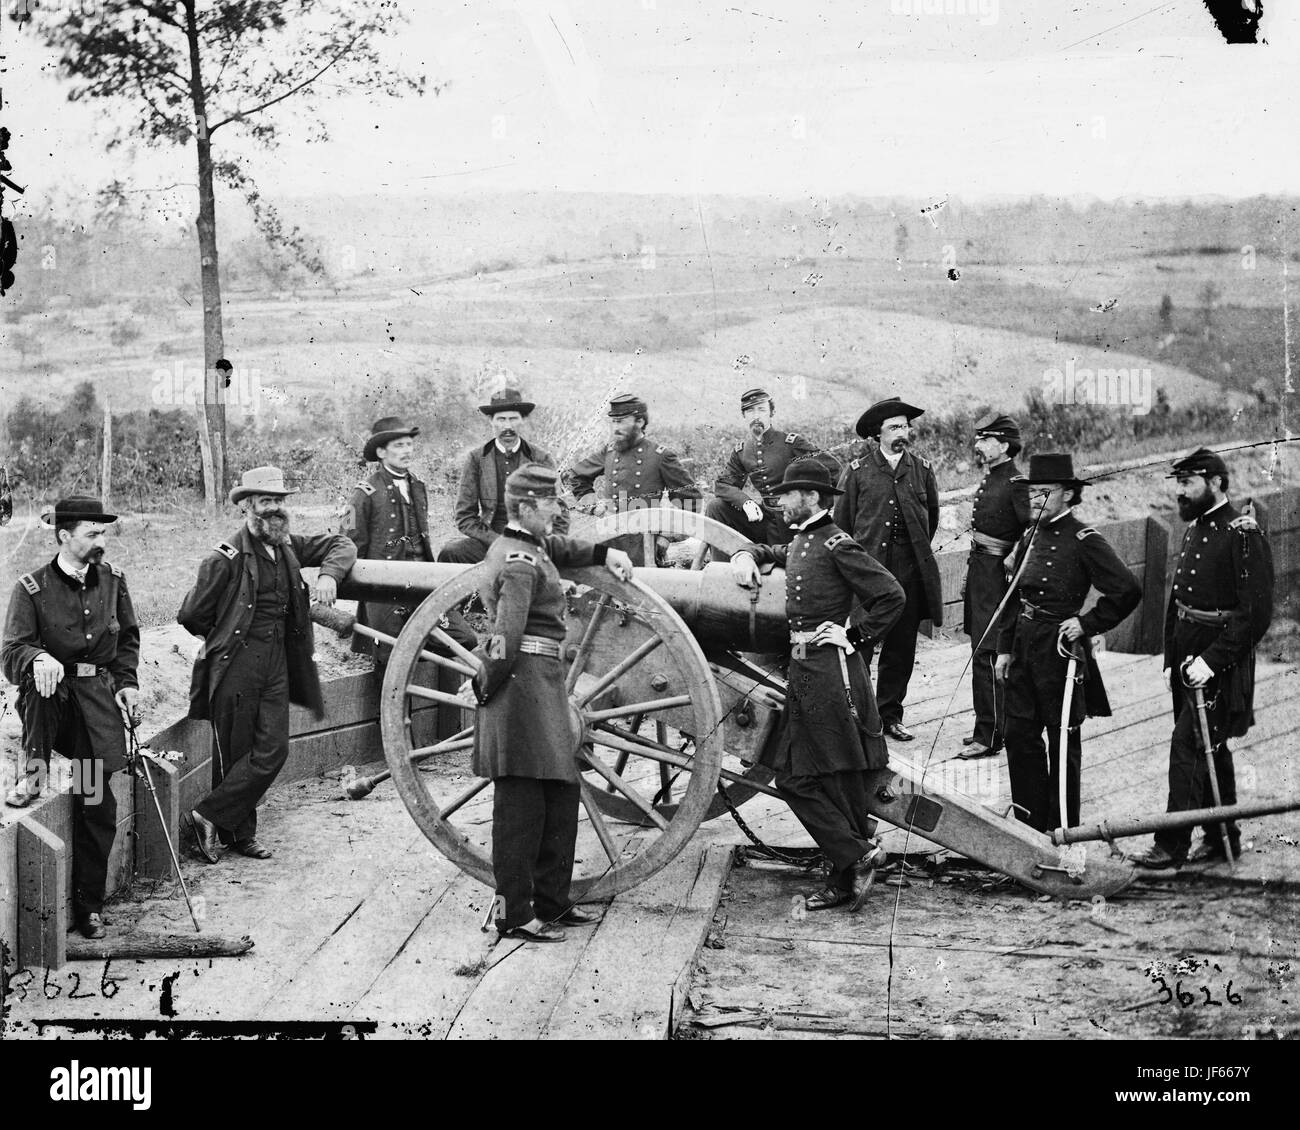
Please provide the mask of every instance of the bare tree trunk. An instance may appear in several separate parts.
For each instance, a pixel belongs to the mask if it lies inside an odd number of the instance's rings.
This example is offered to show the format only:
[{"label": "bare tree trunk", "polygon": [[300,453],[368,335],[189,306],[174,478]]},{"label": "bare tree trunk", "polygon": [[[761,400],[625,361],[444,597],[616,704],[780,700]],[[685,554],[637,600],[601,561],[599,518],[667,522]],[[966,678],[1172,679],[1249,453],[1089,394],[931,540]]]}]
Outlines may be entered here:
[{"label": "bare tree trunk", "polygon": [[105,509],[111,508],[112,474],[112,432],[110,402],[106,397],[104,404],[103,427],[103,444],[101,470],[101,489],[102,503]]},{"label": "bare tree trunk", "polygon": [[226,429],[223,376],[214,366],[224,355],[221,296],[220,291],[211,144],[207,121],[205,93],[203,89],[195,1],[185,0],[186,27],[191,63],[190,88],[197,123],[196,132],[199,196],[199,212],[196,225],[200,252],[200,272],[204,329],[204,400],[201,414],[200,445],[205,452],[204,467],[205,500],[210,511],[215,512],[226,489]]}]

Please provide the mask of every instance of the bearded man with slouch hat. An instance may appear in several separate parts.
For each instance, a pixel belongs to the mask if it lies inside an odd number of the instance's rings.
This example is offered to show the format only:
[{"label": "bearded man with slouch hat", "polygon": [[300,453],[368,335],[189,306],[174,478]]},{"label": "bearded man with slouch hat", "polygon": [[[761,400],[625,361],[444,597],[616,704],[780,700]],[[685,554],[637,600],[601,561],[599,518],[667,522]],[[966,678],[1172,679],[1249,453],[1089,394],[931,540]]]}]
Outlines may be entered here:
[{"label": "bearded man with slouch hat", "polygon": [[118,520],[96,498],[75,496],[56,502],[51,518],[59,548],[54,560],[18,579],[6,612],[0,661],[6,679],[19,687],[18,713],[22,723],[22,773],[5,802],[14,807],[24,807],[40,796],[40,779],[48,774],[51,753],[56,749],[76,765],[72,823],[72,899],[75,925],[87,939],[104,937],[102,916],[108,861],[116,833],[117,811],[109,778],[127,764],[124,719],[135,720],[140,634],[123,570],[105,561],[105,526]]},{"label": "bearded man with slouch hat", "polygon": [[[1006,685],[1006,747],[1012,800],[1019,819],[1042,832],[1079,823],[1082,746],[1081,727],[1084,717],[1110,717],[1111,709],[1089,639],[1117,626],[1138,607],[1142,594],[1139,582],[1097,530],[1080,522],[1073,512],[1087,482],[1074,476],[1072,456],[1061,452],[1031,456],[1028,477],[1030,506],[1035,519],[1018,544],[1019,579],[999,621],[995,677]],[[1072,693],[1066,752],[1059,749],[1066,680],[1072,651],[1082,688]],[[1066,813],[1059,812],[1059,775],[1062,756],[1066,761]],[[1087,613],[1081,610],[1091,587],[1102,595]],[[1049,737],[1045,747],[1042,735],[1045,726]]]},{"label": "bearded man with slouch hat", "polygon": [[761,584],[759,565],[772,563],[785,569],[786,605],[792,641],[787,700],[780,739],[762,757],[775,771],[775,786],[827,858],[829,870],[826,886],[806,899],[807,910],[826,909],[848,903],[852,912],[861,908],[885,853],[875,838],[876,825],[867,808],[866,771],[885,767],[889,755],[863,655],[888,632],[904,607],[905,594],[892,574],[832,521],[828,509],[837,490],[826,467],[814,458],[791,462],[782,481],[772,486],[793,536],[788,545],[746,546],[731,556],[735,582],[749,588]]},{"label": "bearded man with slouch hat", "polygon": [[[929,461],[908,451],[913,441],[912,421],[925,412],[893,396],[871,406],[859,419],[855,429],[862,438],[878,440],[876,449],[847,465],[838,483],[842,493],[835,507],[835,523],[845,530],[898,580],[906,596],[905,608],[881,643],[876,692],[886,735],[898,741],[911,741],[915,736],[903,726],[903,706],[915,661],[916,639],[921,620],[929,619],[936,627],[942,624],[942,595],[938,565],[930,545],[938,526],[940,509],[937,482]],[[870,652],[863,657],[869,667]]]},{"label": "bearded man with slouch hat", "polygon": [[561,651],[566,632],[566,601],[557,566],[604,566],[622,581],[631,578],[632,562],[622,551],[551,533],[562,508],[558,495],[559,477],[553,469],[529,464],[513,472],[504,483],[508,523],[488,548],[485,563],[490,579],[478,590],[492,624],[490,637],[474,651],[482,666],[459,692],[467,706],[479,704],[471,771],[494,782],[492,848],[498,932],[504,937],[533,942],[563,942],[565,926],[587,925],[597,918],[569,901],[580,800],[579,774]]},{"label": "bearded man with slouch hat", "polygon": [[997,651],[997,626],[992,619],[1009,586],[1015,545],[1029,524],[1028,484],[1013,461],[1021,449],[1021,434],[1017,422],[1009,416],[993,412],[976,423],[974,444],[977,460],[988,469],[975,494],[972,510],[971,547],[963,590],[963,630],[969,635],[972,652],[971,676],[975,731],[962,741],[966,749],[957,755],[965,760],[993,756],[1002,748],[1005,728],[1005,708],[1003,689],[994,676]]},{"label": "bearded man with slouch hat", "polygon": [[242,504],[246,521],[228,542],[219,543],[201,562],[196,583],[184,599],[177,618],[187,631],[204,639],[195,661],[191,684],[189,718],[210,720],[213,738],[211,792],[190,814],[202,857],[217,864],[224,843],[248,858],[265,859],[272,853],[256,840],[256,806],[288,759],[290,702],[310,709],[319,720],[323,715],[323,702],[317,670],[307,588],[300,571],[302,566],[321,567],[314,598],[325,607],[335,602],[337,582],[345,577],[357,559],[355,545],[343,534],[307,536],[292,533],[284,501],[297,488],[286,488],[280,468],[265,466],[246,471],[229,495],[230,504]]},{"label": "bearded man with slouch hat", "polygon": [[[1187,521],[1167,606],[1164,636],[1164,677],[1173,697],[1175,722],[1170,744],[1168,813],[1216,806],[1237,803],[1234,763],[1225,739],[1243,737],[1253,724],[1255,649],[1271,623],[1273,608],[1273,566],[1270,546],[1254,519],[1238,510],[1228,498],[1229,472],[1221,456],[1203,447],[1174,462],[1169,477],[1175,479],[1179,517]],[[1235,822],[1204,825],[1202,841],[1191,849],[1191,829],[1158,831],[1152,848],[1133,862],[1147,868],[1176,868],[1184,862],[1214,861],[1239,856],[1240,832]],[[1193,691],[1198,688],[1202,690],[1213,753],[1206,756]],[[1215,778],[1212,784],[1208,760],[1212,758]]]}]

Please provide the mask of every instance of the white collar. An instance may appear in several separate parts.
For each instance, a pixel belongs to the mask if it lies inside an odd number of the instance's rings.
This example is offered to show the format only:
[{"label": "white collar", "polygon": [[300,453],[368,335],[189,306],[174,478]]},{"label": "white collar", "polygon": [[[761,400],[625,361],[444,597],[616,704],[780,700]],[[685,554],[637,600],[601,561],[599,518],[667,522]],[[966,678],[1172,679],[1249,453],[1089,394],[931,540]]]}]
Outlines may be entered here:
[{"label": "white collar", "polygon": [[401,481],[407,480],[409,477],[409,472],[402,472],[394,471],[386,465],[383,465],[384,472],[394,479]]},{"label": "white collar", "polygon": [[64,552],[61,548],[58,553],[57,558],[60,568],[68,575],[83,583],[89,571],[90,564],[88,562],[78,567],[72,563],[72,559],[65,556]]},{"label": "white collar", "polygon": [[1049,524],[1054,524],[1072,512],[1072,508],[1067,506],[1062,512],[1062,513],[1049,520]]},{"label": "white collar", "polygon": [[829,513],[826,509],[822,508],[817,510],[805,521],[791,527],[792,529],[802,531],[815,522],[823,516]]},{"label": "white collar", "polygon": [[1200,520],[1206,518],[1215,511],[1228,504],[1228,498],[1226,497],[1219,503],[1212,507],[1200,516]]},{"label": "white collar", "polygon": [[902,457],[905,452],[901,452],[891,455],[882,448],[880,452],[892,469],[896,469]]},{"label": "white collar", "polygon": [[520,450],[522,446],[522,437],[518,437],[513,447],[509,448],[505,447],[499,440],[494,438],[494,443],[499,452],[505,455],[510,455],[514,454]]}]

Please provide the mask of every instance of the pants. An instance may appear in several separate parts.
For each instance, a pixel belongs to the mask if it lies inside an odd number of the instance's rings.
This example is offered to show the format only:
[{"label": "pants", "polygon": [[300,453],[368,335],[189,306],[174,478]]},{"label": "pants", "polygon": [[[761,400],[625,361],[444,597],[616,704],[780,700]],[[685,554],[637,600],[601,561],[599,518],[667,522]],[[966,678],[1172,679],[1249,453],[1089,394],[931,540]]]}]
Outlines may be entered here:
[{"label": "pants", "polygon": [[537,918],[547,921],[556,917],[571,907],[570,892],[581,790],[576,782],[506,776],[494,780],[492,855],[495,886],[498,900],[497,926],[502,932]]},{"label": "pants", "polygon": [[777,771],[773,782],[792,811],[826,856],[832,869],[830,882],[848,890],[851,885],[851,866],[871,849],[876,822],[868,813],[865,772],[853,770],[812,776],[794,776]]},{"label": "pants", "polygon": [[1003,746],[1005,723],[1005,690],[993,677],[997,639],[996,627],[988,630],[991,617],[1008,586],[1003,571],[1002,558],[992,554],[972,553],[969,558],[964,598],[964,628],[969,633],[972,649],[972,702],[975,716],[972,736],[977,743],[996,750]]},{"label": "pants", "polygon": [[[788,544],[792,536],[791,532],[779,515],[773,515],[765,511],[763,518],[755,522],[747,518],[741,509],[716,496],[707,503],[705,515],[736,531],[755,543],[773,545]],[[729,562],[729,554],[714,548],[711,552],[711,561]]]},{"label": "pants", "polygon": [[285,764],[289,748],[289,688],[283,624],[268,635],[248,639],[235,653],[210,705],[214,743],[212,766],[213,791],[197,807],[198,813],[218,827],[223,844],[251,839],[256,833],[256,806]]},{"label": "pants", "polygon": [[[1176,669],[1173,674],[1176,716],[1170,749],[1168,813],[1215,805],[1200,734],[1199,721],[1192,696],[1178,684],[1178,673]],[[1213,680],[1206,690],[1207,718],[1214,750],[1214,765],[1221,800],[1224,805],[1236,804],[1235,771],[1231,752],[1221,737],[1225,731],[1227,710],[1221,694],[1216,693],[1219,680]],[[1192,833],[1190,828],[1156,832],[1155,843],[1176,859],[1185,859],[1190,845]],[[1220,822],[1202,826],[1205,836],[1213,845],[1220,845]],[[1235,856],[1240,837],[1237,825],[1230,821],[1227,826],[1229,840]]]},{"label": "pants", "polygon": [[[878,709],[884,726],[903,721],[903,704],[915,662],[916,640],[926,600],[921,573],[910,545],[891,543],[883,562],[904,590],[906,601],[903,611],[880,643],[876,693]],[[863,653],[864,661],[869,667],[875,646]]]},{"label": "pants", "polygon": [[125,738],[122,717],[114,700],[111,681],[106,674],[90,679],[66,677],[54,695],[44,699],[36,693],[33,683],[25,679],[18,706],[23,725],[23,747],[26,757],[48,775],[51,750],[56,750],[74,762],[72,828],[72,898],[75,918],[102,911],[105,895],[108,858],[114,842],[117,822],[116,801],[111,788],[112,772],[125,761]]},{"label": "pants", "polygon": [[485,558],[486,548],[482,542],[470,537],[462,536],[451,540],[444,544],[435,557],[438,562],[452,563],[475,564],[482,562]]}]

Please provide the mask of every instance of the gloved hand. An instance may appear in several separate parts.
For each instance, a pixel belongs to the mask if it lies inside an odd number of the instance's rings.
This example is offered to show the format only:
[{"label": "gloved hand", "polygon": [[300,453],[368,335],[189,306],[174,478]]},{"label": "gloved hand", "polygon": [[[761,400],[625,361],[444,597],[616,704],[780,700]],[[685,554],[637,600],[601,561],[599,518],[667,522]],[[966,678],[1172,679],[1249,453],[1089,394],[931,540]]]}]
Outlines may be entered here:
[{"label": "gloved hand", "polygon": [[1198,656],[1186,666],[1184,673],[1185,682],[1192,688],[1205,687],[1214,676],[1214,671]]},{"label": "gloved hand", "polygon": [[750,553],[741,551],[731,558],[731,569],[733,578],[738,585],[747,588],[761,587],[761,575],[755,557]]},{"label": "gloved hand", "polygon": [[752,522],[757,522],[761,520],[763,516],[762,508],[759,503],[751,499],[746,501],[742,507],[743,512],[747,518]]}]

